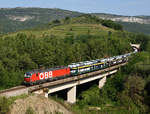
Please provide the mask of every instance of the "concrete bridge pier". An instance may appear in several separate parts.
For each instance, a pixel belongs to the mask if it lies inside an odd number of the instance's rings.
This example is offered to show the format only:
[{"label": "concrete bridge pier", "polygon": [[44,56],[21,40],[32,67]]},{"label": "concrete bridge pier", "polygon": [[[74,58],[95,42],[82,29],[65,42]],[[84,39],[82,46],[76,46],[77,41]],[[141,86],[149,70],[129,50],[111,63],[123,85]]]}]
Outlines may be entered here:
[{"label": "concrete bridge pier", "polygon": [[106,76],[105,76],[99,80],[99,89],[101,89],[104,85],[106,81]]},{"label": "concrete bridge pier", "polygon": [[69,88],[67,94],[67,102],[71,103],[72,104],[76,102],[76,86],[72,86],[74,87]]},{"label": "concrete bridge pier", "polygon": [[46,93],[44,93],[46,98],[48,98],[48,93],[44,92]]}]

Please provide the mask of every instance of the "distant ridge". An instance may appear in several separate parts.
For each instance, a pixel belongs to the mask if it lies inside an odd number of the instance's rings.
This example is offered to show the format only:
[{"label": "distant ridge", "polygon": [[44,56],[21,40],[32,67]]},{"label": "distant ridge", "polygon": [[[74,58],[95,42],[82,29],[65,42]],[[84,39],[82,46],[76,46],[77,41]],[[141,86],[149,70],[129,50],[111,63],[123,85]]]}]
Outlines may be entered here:
[{"label": "distant ridge", "polygon": [[18,31],[19,30],[31,28],[40,25],[45,24],[53,20],[60,19],[64,18],[68,16],[69,17],[76,17],[81,15],[83,13],[76,12],[65,10],[60,9],[56,8],[51,9],[49,8],[26,8],[19,7],[15,8],[0,8],[0,33],[5,33]]},{"label": "distant ridge", "polygon": [[[11,32],[15,32],[20,30],[32,28],[34,27],[41,26],[50,22],[50,21],[58,19],[58,20],[67,17],[77,17],[86,13],[82,13],[74,11],[70,11],[62,9],[56,8],[47,8],[29,7],[17,7],[15,8],[0,8],[0,34],[8,33]],[[150,16],[146,16],[142,15],[138,16],[126,16],[113,14],[97,13],[91,13],[89,14],[94,15],[102,19],[111,20],[115,21],[123,25],[125,30],[132,32],[138,32],[143,33],[150,34]]]}]

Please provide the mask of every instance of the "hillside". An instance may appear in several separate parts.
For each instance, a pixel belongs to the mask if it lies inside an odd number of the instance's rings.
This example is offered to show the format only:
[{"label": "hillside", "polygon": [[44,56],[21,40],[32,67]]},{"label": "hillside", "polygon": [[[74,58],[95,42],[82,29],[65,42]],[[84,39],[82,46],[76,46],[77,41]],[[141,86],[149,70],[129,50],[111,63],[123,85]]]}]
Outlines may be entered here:
[{"label": "hillside", "polygon": [[142,24],[138,23],[124,22],[117,22],[123,25],[124,29],[130,32],[139,33],[150,34],[150,24]]},{"label": "hillside", "polygon": [[[108,21],[104,22],[102,21],[104,20],[99,20],[99,18],[97,22],[97,18],[90,15],[81,15],[81,16],[73,18],[64,19],[60,20],[56,20],[52,21],[45,25],[38,27],[32,28],[34,29],[29,29],[20,31],[5,35],[3,37],[17,36],[15,35],[23,33],[28,36],[32,35],[37,38],[48,37],[64,38],[70,36],[76,36],[85,34],[107,36],[108,32],[120,32],[113,29],[113,25],[112,27],[103,26],[103,22],[104,24]],[[54,22],[57,21],[59,22]],[[119,24],[114,24],[117,25]],[[111,23],[113,23],[112,21]]]},{"label": "hillside", "polygon": [[60,9],[56,9],[40,8],[1,8],[0,11],[0,34],[10,32],[14,32],[20,30],[34,27],[40,25],[46,24],[51,21],[57,19],[61,19],[67,17],[65,16],[74,17],[81,15],[81,13],[69,11]]}]

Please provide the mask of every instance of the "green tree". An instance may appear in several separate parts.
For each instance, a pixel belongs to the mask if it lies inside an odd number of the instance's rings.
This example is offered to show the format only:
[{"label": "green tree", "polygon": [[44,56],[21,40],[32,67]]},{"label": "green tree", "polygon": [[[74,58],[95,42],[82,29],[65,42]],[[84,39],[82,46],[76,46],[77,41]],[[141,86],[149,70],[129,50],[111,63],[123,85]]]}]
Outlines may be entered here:
[{"label": "green tree", "polygon": [[55,24],[60,24],[60,20],[57,19],[52,22]]}]

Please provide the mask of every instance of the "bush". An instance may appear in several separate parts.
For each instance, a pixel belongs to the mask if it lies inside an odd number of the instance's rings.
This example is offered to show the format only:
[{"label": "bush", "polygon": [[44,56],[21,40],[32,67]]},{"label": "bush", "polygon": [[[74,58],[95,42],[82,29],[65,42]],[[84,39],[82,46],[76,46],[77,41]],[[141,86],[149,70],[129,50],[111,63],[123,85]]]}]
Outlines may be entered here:
[{"label": "bush", "polygon": [[56,19],[57,20],[55,20],[51,23],[58,24],[60,23],[60,21]]},{"label": "bush", "polygon": [[4,97],[0,97],[0,114],[5,114],[9,112],[9,103],[8,99]]},{"label": "bush", "polygon": [[34,110],[30,107],[28,107],[25,113],[26,114],[35,114]]},{"label": "bush", "polygon": [[102,20],[101,22],[103,26],[109,27],[114,29],[117,30],[123,30],[123,26],[120,24],[114,22],[110,20]]}]

